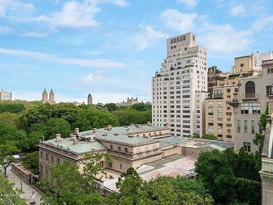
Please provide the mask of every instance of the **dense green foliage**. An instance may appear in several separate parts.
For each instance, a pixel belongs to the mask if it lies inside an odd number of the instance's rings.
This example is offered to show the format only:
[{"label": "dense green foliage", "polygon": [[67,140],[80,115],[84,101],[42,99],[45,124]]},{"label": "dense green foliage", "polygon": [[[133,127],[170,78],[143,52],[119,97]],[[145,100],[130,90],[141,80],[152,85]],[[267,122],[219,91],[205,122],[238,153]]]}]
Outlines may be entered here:
[{"label": "dense green foliage", "polygon": [[[202,139],[215,140],[217,140],[217,137],[212,134],[204,134],[203,136],[202,134]],[[196,133],[192,133],[194,134],[190,137],[197,138],[201,138],[199,134]]]},{"label": "dense green foliage", "polygon": [[25,111],[25,106],[23,104],[17,103],[7,103],[3,102],[5,103],[0,103],[0,113],[8,112],[11,113],[19,113],[23,111],[24,109]]},{"label": "dense green foliage", "polygon": [[24,166],[25,167],[31,171],[32,173],[37,174],[39,173],[39,152],[37,151],[34,152],[26,154],[24,158],[23,159],[22,163]]},{"label": "dense green foliage", "polygon": [[98,193],[96,189],[95,176],[101,174],[101,176],[104,176],[104,170],[100,162],[103,160],[110,162],[109,156],[102,153],[96,153],[87,155],[83,162],[84,166],[84,170],[82,174],[79,171],[79,167],[71,162],[70,161],[66,161],[60,164],[53,165],[51,168],[51,175],[47,178],[40,182],[40,188],[44,191],[45,195],[44,194],[43,198],[45,202],[53,205],[57,204],[76,205],[96,205],[105,204],[105,199]]},{"label": "dense green foliage", "polygon": [[261,185],[259,173],[258,173],[261,168],[261,156],[258,152],[257,154],[245,152],[243,147],[238,154],[235,153],[231,150],[227,150],[221,153],[217,150],[210,152],[205,152],[201,153],[198,159],[196,166],[196,171],[198,174],[198,179],[204,183],[206,189],[208,189],[211,194],[216,202],[222,204],[242,203],[246,203],[255,205],[261,203]]},{"label": "dense green foliage", "polygon": [[60,103],[55,105],[45,104],[38,102],[28,102],[21,101],[17,102],[0,102],[0,143],[4,144],[7,142],[12,142],[17,148],[19,150],[23,152],[31,152],[39,149],[37,146],[40,140],[46,140],[54,138],[55,134],[60,134],[65,137],[68,137],[72,130],[77,127],[81,131],[85,131],[94,128],[102,128],[108,125],[114,126],[136,124],[145,124],[149,121],[151,121],[151,105],[147,103],[141,103],[126,107],[119,107],[113,103],[106,104],[105,106],[101,105],[83,105],[77,106],[71,103]]},{"label": "dense green foliage", "polygon": [[1,174],[0,177],[0,203],[1,205],[8,204],[24,205],[26,204],[25,200],[20,198],[18,194],[18,190],[14,190],[13,188],[13,184],[9,183],[7,179],[5,179]]}]

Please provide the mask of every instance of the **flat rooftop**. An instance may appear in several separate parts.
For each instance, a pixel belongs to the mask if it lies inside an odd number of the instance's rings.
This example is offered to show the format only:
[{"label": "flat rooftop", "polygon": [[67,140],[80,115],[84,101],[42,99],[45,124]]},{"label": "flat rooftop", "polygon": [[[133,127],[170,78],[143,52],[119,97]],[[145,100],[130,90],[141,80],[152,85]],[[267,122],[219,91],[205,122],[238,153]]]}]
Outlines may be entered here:
[{"label": "flat rooftop", "polygon": [[69,138],[61,138],[61,140],[57,142],[55,141],[57,140],[53,139],[42,142],[40,143],[43,144],[49,145],[51,146],[69,151],[71,151],[75,153],[80,154],[86,153],[92,151],[105,150],[105,147],[99,142],[94,140],[92,141],[86,142],[88,141],[78,141],[74,144],[73,140],[72,140]]}]

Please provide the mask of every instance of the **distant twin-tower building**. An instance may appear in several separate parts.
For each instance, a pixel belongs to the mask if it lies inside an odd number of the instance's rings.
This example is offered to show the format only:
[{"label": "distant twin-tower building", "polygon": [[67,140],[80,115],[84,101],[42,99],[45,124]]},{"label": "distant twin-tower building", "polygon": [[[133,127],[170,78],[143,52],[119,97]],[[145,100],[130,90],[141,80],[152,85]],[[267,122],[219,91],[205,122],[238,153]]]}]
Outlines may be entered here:
[{"label": "distant twin-tower building", "polygon": [[45,88],[42,94],[42,102],[44,103],[55,104],[54,93],[52,89],[51,89],[49,94],[49,98],[48,99],[48,94],[46,90]]}]

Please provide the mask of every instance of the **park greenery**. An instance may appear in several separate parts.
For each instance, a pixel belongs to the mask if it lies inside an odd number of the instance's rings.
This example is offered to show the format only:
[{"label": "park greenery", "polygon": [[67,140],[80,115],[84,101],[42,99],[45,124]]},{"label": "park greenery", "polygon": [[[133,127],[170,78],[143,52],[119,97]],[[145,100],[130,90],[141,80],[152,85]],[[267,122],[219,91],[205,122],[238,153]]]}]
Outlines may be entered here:
[{"label": "park greenery", "polygon": [[[13,155],[19,152],[30,153],[38,150],[39,141],[51,139],[58,133],[65,137],[69,137],[69,135],[76,127],[83,131],[89,130],[93,128],[102,128],[108,125],[119,126],[134,124],[145,124],[149,121],[151,121],[151,105],[148,103],[139,103],[132,106],[120,107],[113,103],[102,105],[84,105],[77,106],[71,103],[61,103],[53,105],[40,102],[10,101],[12,102],[0,102],[0,164],[3,168],[5,174],[8,167],[14,160]],[[35,173],[37,173],[37,164],[35,168],[34,162],[37,162],[37,153],[32,155],[28,155],[24,162],[25,166]]]},{"label": "park greenery", "polygon": [[[107,155],[90,155],[83,161],[85,169],[80,173],[77,165],[66,162],[52,166],[50,178],[43,179],[40,183],[40,188],[45,192],[44,201],[53,204],[104,204],[126,204],[130,205],[147,204],[184,204],[188,205],[201,204],[261,204],[261,182],[259,174],[261,167],[261,157],[260,153],[247,153],[242,148],[238,154],[231,150],[206,152],[201,153],[196,164],[197,177],[193,179],[186,179],[182,177],[161,177],[147,182],[142,180],[133,168],[129,168],[119,179],[117,185],[120,193],[112,193],[106,197],[102,197],[96,189],[96,181],[98,175],[104,176],[104,171],[101,166],[101,160],[111,161]],[[39,102],[22,102],[0,102],[0,165],[5,177],[8,166],[15,160],[13,155],[19,152],[27,153],[23,161],[24,166],[36,174],[38,173],[38,141],[51,139],[58,133],[67,138],[74,128],[79,128],[81,132],[94,128],[102,128],[108,125],[119,126],[134,124],[144,124],[151,120],[151,104],[141,103],[126,107],[119,107],[113,103],[102,105],[84,105],[76,106],[70,103],[63,103],[52,105]],[[11,189],[11,185],[0,175],[0,187]],[[259,126],[265,130],[266,116],[266,111],[261,116]],[[262,150],[263,134],[257,140],[257,144],[261,146],[260,151]],[[217,137],[211,135],[203,135],[202,138],[212,140]],[[15,197],[15,204],[24,203]],[[8,192],[2,188],[0,194]],[[196,134],[191,137],[201,137]]]}]

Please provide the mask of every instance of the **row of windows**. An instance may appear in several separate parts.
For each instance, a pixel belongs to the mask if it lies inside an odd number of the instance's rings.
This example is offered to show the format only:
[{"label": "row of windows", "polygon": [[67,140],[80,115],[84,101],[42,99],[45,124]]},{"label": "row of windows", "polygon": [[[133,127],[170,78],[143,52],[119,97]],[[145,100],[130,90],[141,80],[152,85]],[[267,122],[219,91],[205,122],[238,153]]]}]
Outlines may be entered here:
[{"label": "row of windows", "polygon": [[[249,133],[249,125],[250,127],[250,134],[255,134],[256,132],[255,128],[256,126],[255,127],[256,123],[255,120],[250,120],[250,121],[249,123],[249,120],[243,120],[241,123],[241,120],[237,120],[237,133]],[[240,124],[243,123],[243,125]],[[250,123],[250,125],[248,124]]]}]

